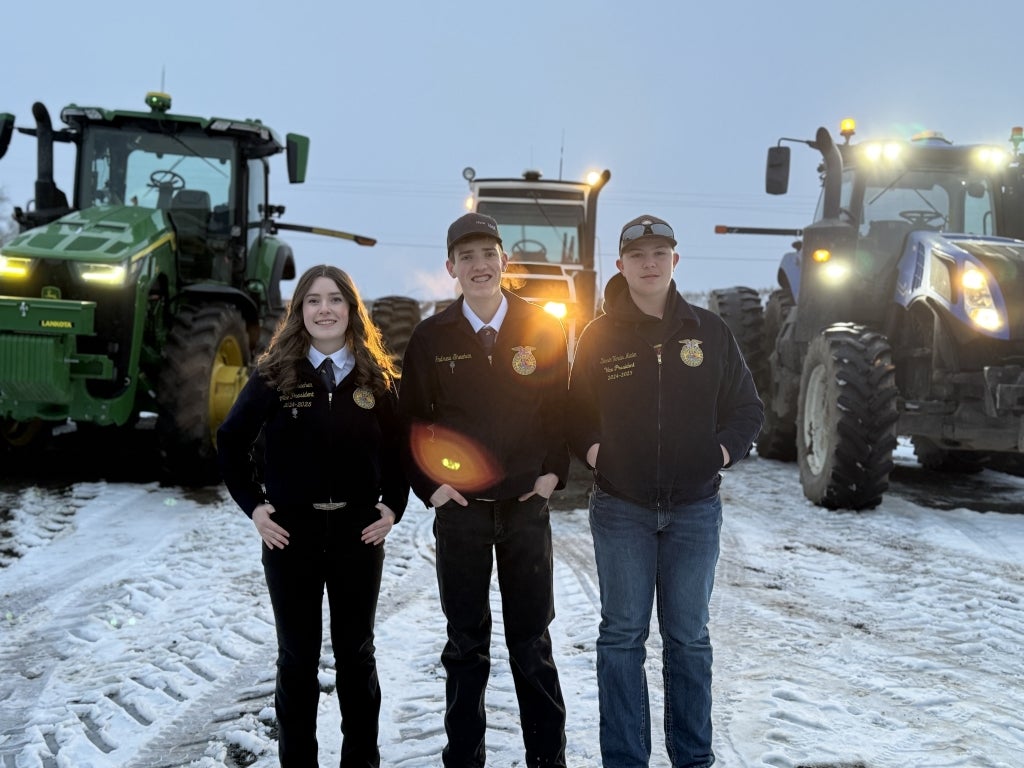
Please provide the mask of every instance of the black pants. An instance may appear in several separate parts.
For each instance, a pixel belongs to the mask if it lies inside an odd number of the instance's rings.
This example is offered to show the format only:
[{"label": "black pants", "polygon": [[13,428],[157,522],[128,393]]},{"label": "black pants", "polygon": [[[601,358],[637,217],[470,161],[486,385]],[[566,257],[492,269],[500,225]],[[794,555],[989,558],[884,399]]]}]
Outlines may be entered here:
[{"label": "black pants", "polygon": [[436,509],[435,526],[438,584],[442,606],[448,623],[448,641],[441,657],[447,674],[445,726],[448,742],[442,754],[445,768],[479,768],[485,764],[485,692],[490,670],[491,615],[489,597],[493,553],[496,557],[505,633],[514,683],[519,704],[527,766],[565,766],[565,708],[552,652],[548,627],[554,616],[552,583],[553,567],[550,524],[547,501],[537,495],[521,503],[514,499],[497,502],[470,501],[468,508],[451,502]]},{"label": "black pants", "polygon": [[325,585],[328,597],[331,639],[334,650],[342,731],[341,768],[379,767],[378,722],[381,700],[374,652],[374,622],[385,548],[362,543],[360,531],[380,516],[376,508],[347,508],[329,511],[309,509],[278,511],[272,519],[290,532],[290,543],[283,549],[270,549],[264,545],[262,558],[275,618],[278,646],[275,704],[279,730],[279,757],[282,768],[317,768],[316,725],[320,689],[318,677],[322,640],[322,605]]}]

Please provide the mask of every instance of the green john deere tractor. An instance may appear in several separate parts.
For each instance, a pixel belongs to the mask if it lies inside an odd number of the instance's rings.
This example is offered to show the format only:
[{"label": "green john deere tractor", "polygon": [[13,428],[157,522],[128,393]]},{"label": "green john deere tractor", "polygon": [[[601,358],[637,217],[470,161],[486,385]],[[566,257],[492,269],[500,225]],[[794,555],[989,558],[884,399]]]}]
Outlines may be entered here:
[{"label": "green john deere tractor", "polygon": [[[284,207],[269,204],[270,157],[285,151],[290,182],[305,181],[309,138],[289,133],[284,141],[260,121],[170,115],[171,98],[161,92],[146,94],[147,113],[69,105],[60,114],[64,127],[55,131],[45,106],[34,104],[35,127],[15,127],[14,115],[0,113],[0,158],[5,154],[14,131],[36,137],[39,168],[31,207],[14,209],[21,233],[0,249],[0,450],[27,450],[69,423],[83,429],[131,427],[145,414],[154,414],[164,479],[197,486],[217,482],[214,435],[248,377],[250,362],[269,339],[285,310],[280,281],[295,278],[293,250],[276,236],[279,229],[315,232],[373,245],[375,240],[342,232],[278,222]],[[77,158],[71,199],[54,182],[53,143],[72,143]]]}]

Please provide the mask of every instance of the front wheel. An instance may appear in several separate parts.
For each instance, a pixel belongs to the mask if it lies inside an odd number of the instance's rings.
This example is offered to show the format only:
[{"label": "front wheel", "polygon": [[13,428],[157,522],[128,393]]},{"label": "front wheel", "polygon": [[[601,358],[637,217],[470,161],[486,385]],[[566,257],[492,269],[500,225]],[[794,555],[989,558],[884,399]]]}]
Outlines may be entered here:
[{"label": "front wheel", "polygon": [[891,349],[887,339],[881,334],[853,324],[836,324],[826,329],[809,344],[802,371],[797,415],[797,451],[801,482],[806,497],[816,504],[831,509],[846,508],[856,510],[873,508],[881,502],[893,466],[892,453],[896,445],[897,395]]},{"label": "front wheel", "polygon": [[8,475],[12,477],[32,468],[39,463],[39,456],[49,441],[52,430],[52,423],[36,419],[24,421],[2,418],[0,422],[0,465]]},{"label": "front wheel", "polygon": [[217,429],[226,417],[248,377],[250,357],[246,324],[236,307],[224,304],[210,304],[201,306],[185,306],[178,312],[164,351],[163,369],[160,373],[157,396],[159,418],[157,428],[164,472],[168,480],[181,485],[212,485],[220,481],[216,458],[215,438]]}]

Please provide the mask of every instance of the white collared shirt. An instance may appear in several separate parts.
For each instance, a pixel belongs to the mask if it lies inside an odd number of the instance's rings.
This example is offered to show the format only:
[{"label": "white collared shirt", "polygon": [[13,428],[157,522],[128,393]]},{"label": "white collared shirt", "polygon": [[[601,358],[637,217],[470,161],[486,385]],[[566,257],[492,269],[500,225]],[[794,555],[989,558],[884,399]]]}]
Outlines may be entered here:
[{"label": "white collared shirt", "polygon": [[462,310],[464,315],[470,323],[475,333],[479,332],[483,327],[488,326],[493,329],[496,333],[500,330],[501,325],[507,313],[508,307],[507,297],[503,293],[501,296],[501,302],[493,317],[490,321],[485,323],[475,314],[466,301],[463,301]]},{"label": "white collared shirt", "polygon": [[309,349],[307,357],[315,369],[319,368],[325,358],[330,357],[334,366],[335,380],[336,384],[340,383],[355,367],[355,363],[354,356],[347,346],[330,355],[324,355],[323,353],[311,346]]}]

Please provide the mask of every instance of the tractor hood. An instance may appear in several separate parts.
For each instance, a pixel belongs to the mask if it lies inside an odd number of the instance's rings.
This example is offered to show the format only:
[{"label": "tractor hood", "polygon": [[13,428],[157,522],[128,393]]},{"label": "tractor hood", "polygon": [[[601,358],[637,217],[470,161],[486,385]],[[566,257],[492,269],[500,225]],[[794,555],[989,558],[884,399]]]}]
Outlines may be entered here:
[{"label": "tractor hood", "polygon": [[47,225],[25,232],[3,247],[3,255],[8,258],[63,260],[101,264],[120,264],[130,257],[134,261],[141,258],[163,244],[171,241],[173,236],[163,210],[134,206],[111,206],[93,208],[68,214]]},{"label": "tractor hood", "polygon": [[898,300],[906,306],[916,298],[929,297],[937,300],[964,321],[972,315],[972,309],[993,310],[1004,318],[998,327],[981,331],[992,338],[1013,339],[1024,338],[1024,263],[1024,241],[998,237],[913,231],[908,237],[907,248],[900,266],[900,278],[897,288]]},{"label": "tractor hood", "polygon": [[[989,270],[999,284],[1007,288],[1017,284],[1024,291],[1024,241],[992,237],[981,237],[958,235],[952,235],[945,238],[951,244],[972,256]],[[1021,291],[1014,291],[1019,295],[1024,295]]]}]

